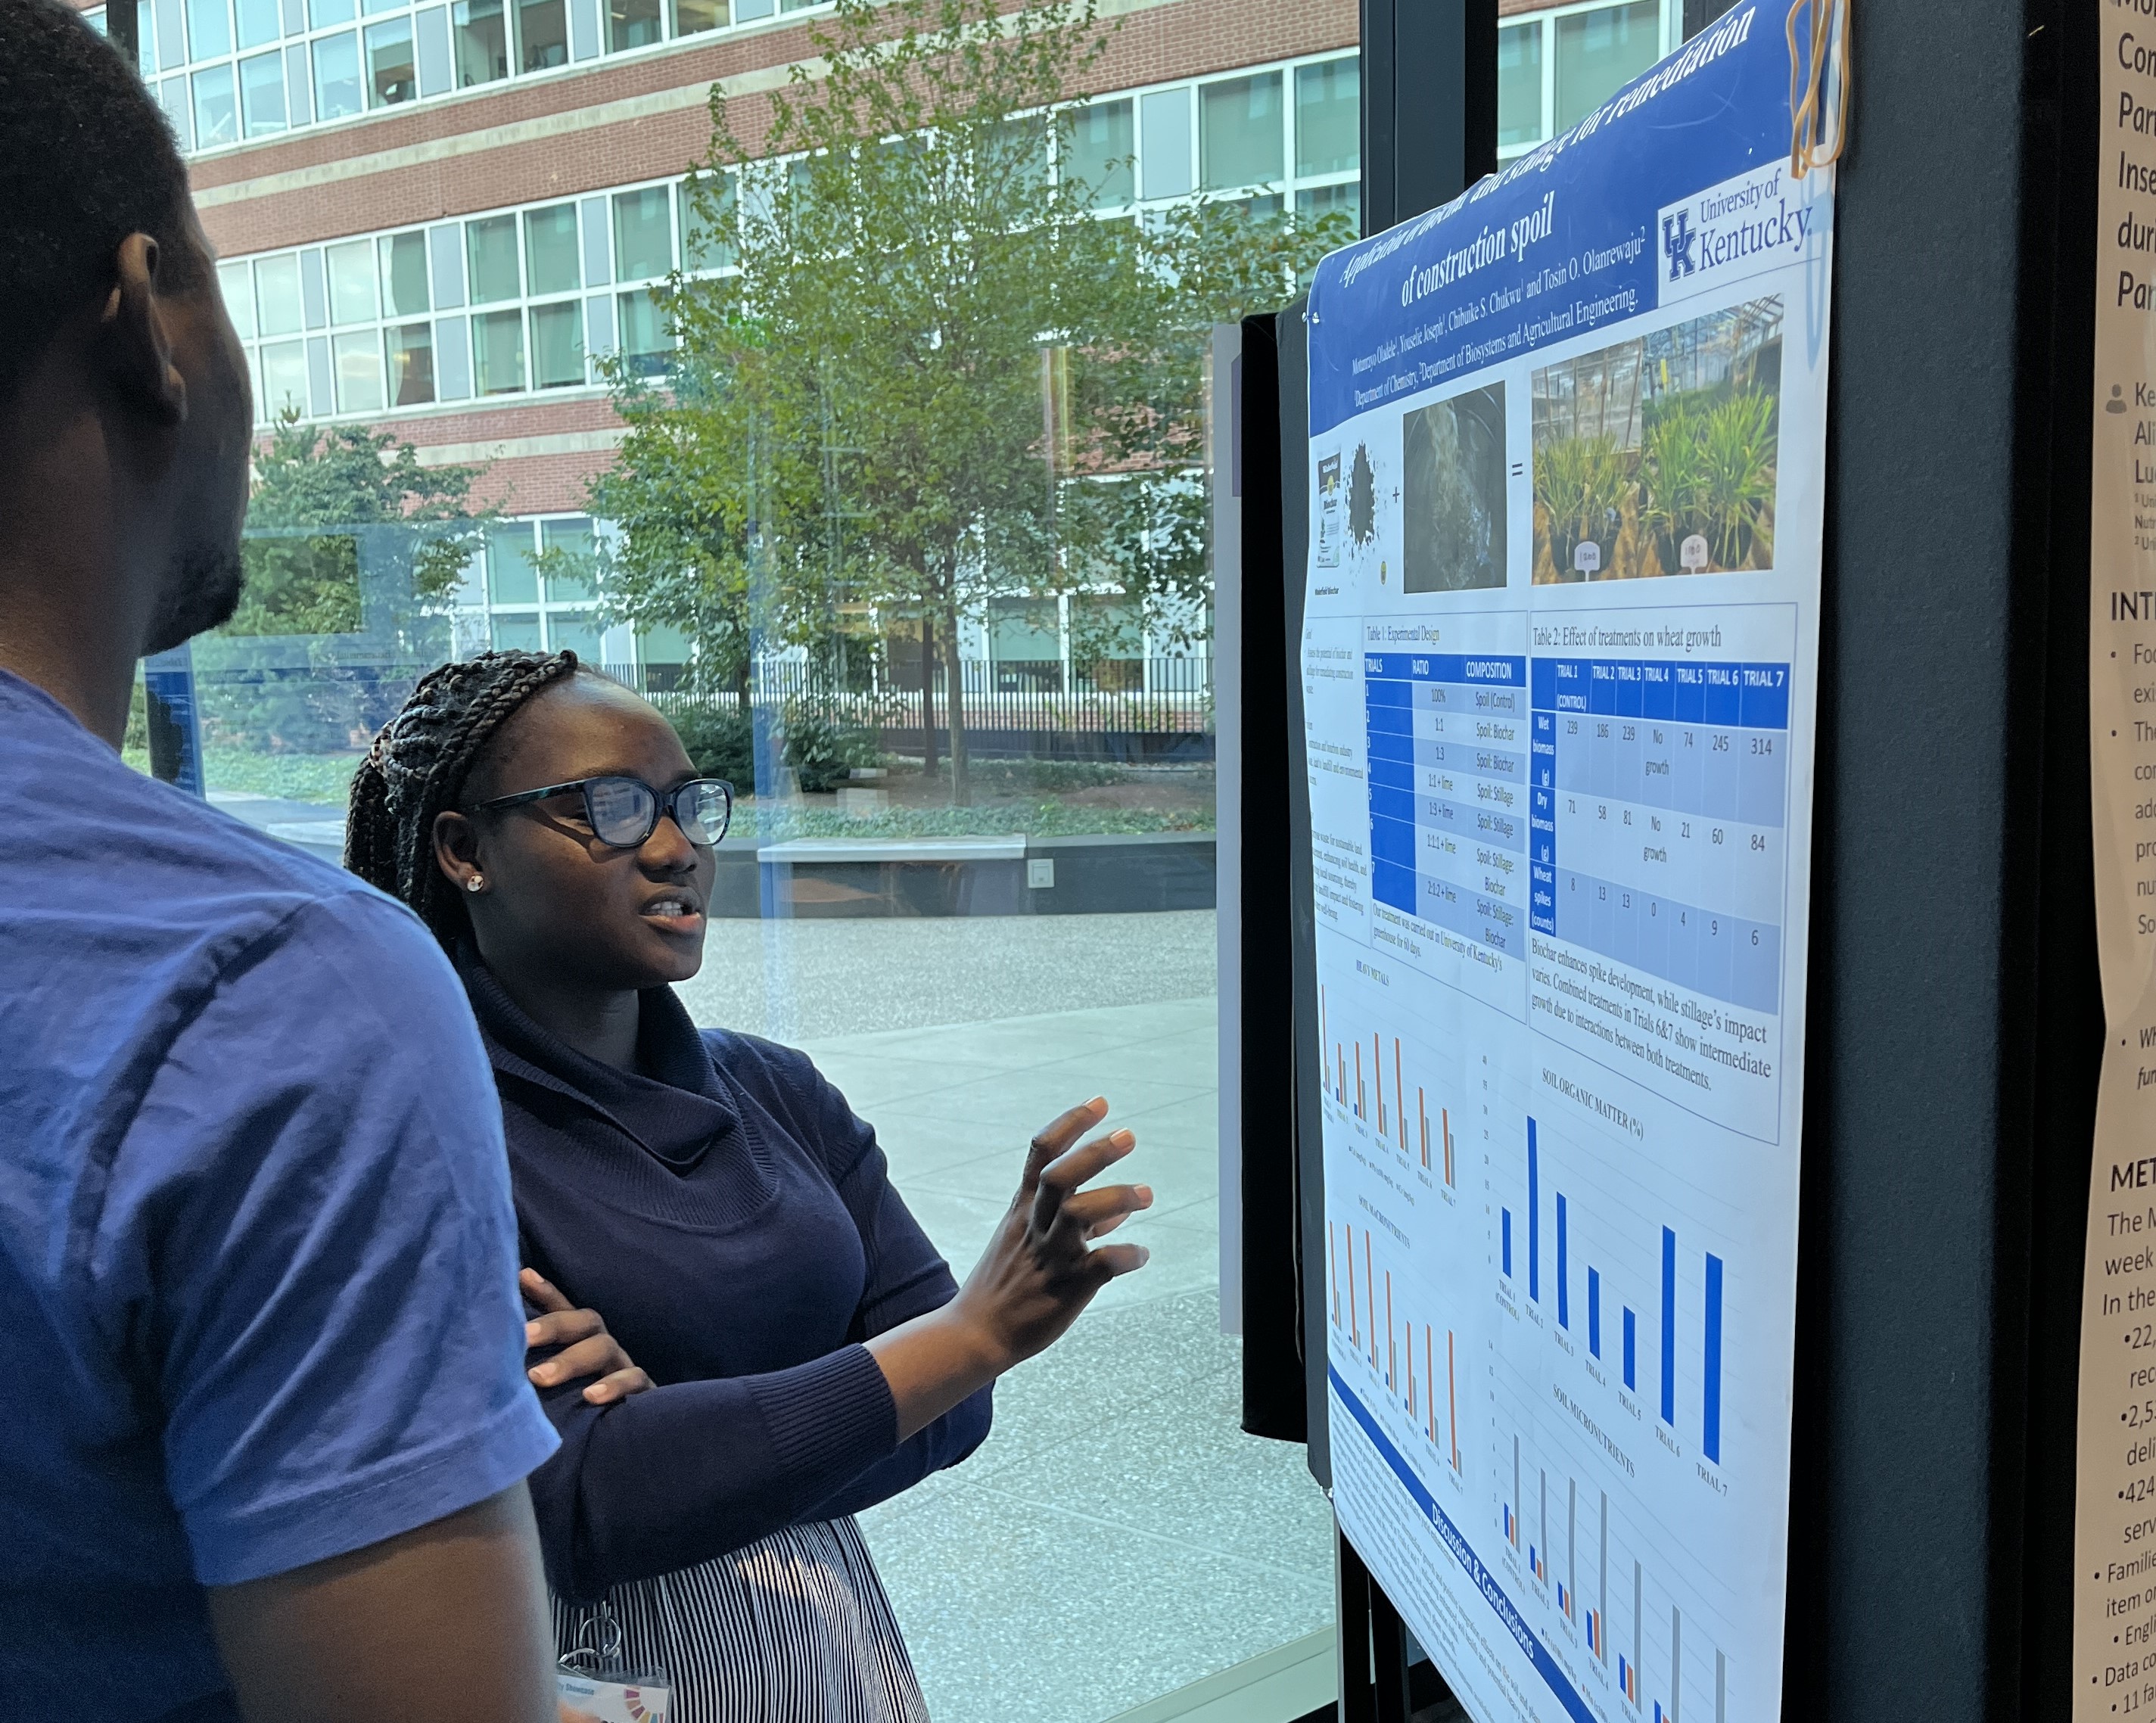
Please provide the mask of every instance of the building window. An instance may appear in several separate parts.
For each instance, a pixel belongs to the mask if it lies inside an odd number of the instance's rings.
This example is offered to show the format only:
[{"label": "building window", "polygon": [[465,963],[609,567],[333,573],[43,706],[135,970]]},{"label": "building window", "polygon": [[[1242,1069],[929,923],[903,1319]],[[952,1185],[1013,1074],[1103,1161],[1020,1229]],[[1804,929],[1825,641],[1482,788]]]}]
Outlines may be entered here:
[{"label": "building window", "polygon": [[1359,59],[1332,60],[1296,69],[1296,173],[1304,177],[1359,172]]},{"label": "building window", "polygon": [[1131,100],[1094,101],[1072,111],[1065,136],[1066,172],[1091,189],[1094,207],[1121,207],[1132,203],[1136,197],[1134,109]]},{"label": "building window", "polygon": [[1590,0],[1509,23],[1498,33],[1499,143],[1501,156],[1513,156],[1573,126],[1631,79],[1645,71],[1681,38],[1681,16],[1674,0]]},{"label": "building window", "polygon": [[[655,290],[675,271],[725,270],[737,260],[729,238],[738,183],[730,171],[701,213],[687,180],[672,180],[223,263],[218,277],[261,387],[256,408],[268,419],[288,409],[318,419],[600,383],[597,360],[614,352],[634,376],[662,376],[672,365],[673,336]],[[1358,216],[1358,60],[1348,54],[1075,105],[1055,128],[1035,127],[1041,140],[1059,139],[1045,171],[1072,173],[1090,185],[1094,205],[1111,215],[1189,195],[1198,174],[1258,213]],[[312,43],[312,72],[326,111],[362,102],[357,34],[344,28]],[[490,0],[463,0],[459,28]],[[314,17],[344,7],[350,0],[314,0]],[[317,354],[287,339],[321,331]]]},{"label": "building window", "polygon": [[1278,181],[1285,176],[1281,74],[1273,72],[1215,81],[1200,86],[1200,185],[1205,191],[1227,189]]}]

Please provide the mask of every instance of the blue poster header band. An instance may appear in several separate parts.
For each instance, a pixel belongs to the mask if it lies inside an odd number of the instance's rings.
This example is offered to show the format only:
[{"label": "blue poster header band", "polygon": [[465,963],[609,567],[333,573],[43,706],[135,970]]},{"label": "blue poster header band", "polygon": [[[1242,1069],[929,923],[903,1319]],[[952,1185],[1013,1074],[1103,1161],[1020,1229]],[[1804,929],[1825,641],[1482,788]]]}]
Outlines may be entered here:
[{"label": "blue poster header band", "polygon": [[[1787,264],[1815,249],[1832,220],[1825,191],[1787,179],[1789,69],[1780,15],[1749,1],[1577,123],[1437,210],[1327,257],[1316,272],[1306,316],[1327,330],[1310,345],[1310,427],[1314,437],[1368,410],[1448,384],[1537,349],[1634,319],[1698,288]],[[1752,177],[1711,199],[1696,194],[1743,176]],[[1599,134],[1620,146],[1569,152]]]}]

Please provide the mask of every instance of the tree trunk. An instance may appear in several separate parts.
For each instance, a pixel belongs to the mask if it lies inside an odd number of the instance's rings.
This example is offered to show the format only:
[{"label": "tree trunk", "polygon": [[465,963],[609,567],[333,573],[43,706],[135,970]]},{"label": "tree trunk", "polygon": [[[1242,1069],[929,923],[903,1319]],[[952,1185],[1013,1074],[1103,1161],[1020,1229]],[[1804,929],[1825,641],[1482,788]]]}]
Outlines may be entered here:
[{"label": "tree trunk", "polygon": [[937,745],[933,688],[934,663],[932,624],[924,609],[921,626],[921,718],[924,751],[924,777],[933,779],[937,764]]},{"label": "tree trunk", "polygon": [[946,615],[942,646],[947,679],[946,700],[952,772],[952,805],[970,806],[970,790],[965,722],[965,705],[957,620],[955,615]]}]

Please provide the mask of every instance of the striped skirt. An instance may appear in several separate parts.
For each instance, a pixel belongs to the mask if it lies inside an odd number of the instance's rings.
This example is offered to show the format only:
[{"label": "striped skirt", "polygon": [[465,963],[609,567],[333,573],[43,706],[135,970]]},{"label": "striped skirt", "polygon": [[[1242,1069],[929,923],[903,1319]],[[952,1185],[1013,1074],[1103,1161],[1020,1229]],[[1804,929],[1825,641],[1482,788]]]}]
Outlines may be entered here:
[{"label": "striped skirt", "polygon": [[563,1651],[614,1638],[598,1618],[608,1613],[620,1632],[619,1662],[634,1670],[665,1670],[673,1689],[675,1723],[928,1723],[925,1701],[886,1593],[855,1520],[850,1517],[796,1525],[697,1566],[613,1588],[603,1605],[578,1607],[552,1599],[556,1640]]}]

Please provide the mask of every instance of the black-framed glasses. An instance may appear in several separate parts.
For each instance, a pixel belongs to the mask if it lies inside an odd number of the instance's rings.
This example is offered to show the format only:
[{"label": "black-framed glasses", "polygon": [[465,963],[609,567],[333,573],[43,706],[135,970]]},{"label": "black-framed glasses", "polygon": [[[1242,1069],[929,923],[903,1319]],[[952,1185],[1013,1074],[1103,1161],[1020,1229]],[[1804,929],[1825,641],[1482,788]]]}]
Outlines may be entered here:
[{"label": "black-framed glasses", "polygon": [[651,838],[663,813],[671,815],[689,842],[698,846],[714,846],[722,839],[730,823],[734,792],[730,782],[700,777],[662,792],[637,777],[624,775],[605,775],[551,785],[476,803],[471,812],[504,810],[572,792],[582,793],[587,821],[597,838],[610,847],[625,849],[639,849]]}]

